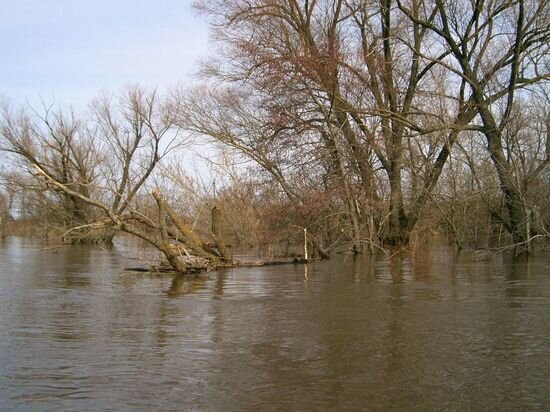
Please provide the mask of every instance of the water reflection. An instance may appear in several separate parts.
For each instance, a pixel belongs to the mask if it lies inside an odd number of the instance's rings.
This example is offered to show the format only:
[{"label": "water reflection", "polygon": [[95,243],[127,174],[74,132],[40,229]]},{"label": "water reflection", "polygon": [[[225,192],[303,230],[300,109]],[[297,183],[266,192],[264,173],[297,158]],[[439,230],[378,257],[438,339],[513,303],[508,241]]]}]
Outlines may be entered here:
[{"label": "water reflection", "polygon": [[519,257],[514,257],[506,268],[506,281],[505,294],[508,299],[508,304],[512,307],[521,307],[533,303],[530,298],[531,292],[534,292],[536,302],[537,291],[535,286],[530,280],[530,276],[533,266],[532,258],[528,256],[521,256]]},{"label": "water reflection", "polygon": [[[206,281],[206,277],[202,276],[195,278],[190,278],[182,276],[174,276],[171,283],[170,287],[166,293],[169,297],[177,297],[185,295],[194,293],[204,288]],[[223,294],[223,288],[222,291]]]},{"label": "water reflection", "polygon": [[92,254],[93,251],[90,247],[78,245],[79,246],[63,247],[50,253],[55,256],[55,259],[59,275],[63,282],[60,286],[68,288],[75,287],[84,287],[90,285],[90,279],[88,275],[92,264],[97,264],[93,261]]},{"label": "water reflection", "polygon": [[3,409],[76,410],[88,409],[239,410],[273,409],[286,410],[415,410],[542,410],[548,405],[547,376],[550,371],[550,327],[548,320],[550,281],[545,257],[518,261],[501,257],[475,262],[441,248],[395,256],[340,256],[329,261],[297,265],[236,269],[210,273],[196,279],[122,273],[121,268],[127,265],[118,252],[90,247],[65,248],[56,253],[41,250],[41,245],[14,239],[0,243],[0,401]]}]

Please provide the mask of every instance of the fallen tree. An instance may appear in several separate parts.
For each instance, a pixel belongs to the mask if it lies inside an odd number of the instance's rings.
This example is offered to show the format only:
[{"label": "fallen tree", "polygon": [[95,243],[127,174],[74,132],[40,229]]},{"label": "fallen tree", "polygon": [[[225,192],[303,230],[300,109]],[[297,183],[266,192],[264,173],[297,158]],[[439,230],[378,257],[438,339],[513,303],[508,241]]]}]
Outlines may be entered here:
[{"label": "fallen tree", "polygon": [[[104,97],[93,103],[91,116],[83,118],[45,107],[45,114],[23,108],[14,111],[8,103],[0,107],[0,151],[6,152],[14,178],[9,181],[20,185],[23,193],[31,189],[38,193],[52,215],[59,218],[55,221],[62,244],[82,242],[109,242],[117,232],[123,232],[145,241],[161,253],[165,262],[150,269],[189,274],[242,264],[235,261],[225,243],[221,208],[211,207],[211,227],[201,237],[181,215],[184,207],[174,208],[163,194],[169,192],[173,186],[159,182],[166,176],[157,167],[171,151],[185,144],[187,140],[179,135],[180,129],[175,126],[173,111],[155,93],[137,87],[129,89],[118,97]],[[203,233],[207,223],[199,226]],[[152,179],[158,179],[153,187]]]},{"label": "fallen tree", "polygon": [[[213,214],[216,218],[213,231],[214,247],[199,238],[187,224],[183,221],[166,201],[161,193],[157,189],[151,193],[156,203],[157,211],[156,218],[149,214],[135,209],[128,209],[121,213],[109,206],[75,191],[57,180],[38,165],[34,164],[36,175],[42,177],[47,184],[67,194],[76,198],[99,211],[103,218],[88,224],[89,228],[118,231],[124,232],[141,239],[155,248],[165,256],[169,270],[179,274],[196,273],[231,266],[234,262],[224,245],[219,226],[219,210],[213,209]],[[161,266],[153,269],[166,270],[166,266]],[[83,227],[75,227],[70,230],[81,230]]]}]

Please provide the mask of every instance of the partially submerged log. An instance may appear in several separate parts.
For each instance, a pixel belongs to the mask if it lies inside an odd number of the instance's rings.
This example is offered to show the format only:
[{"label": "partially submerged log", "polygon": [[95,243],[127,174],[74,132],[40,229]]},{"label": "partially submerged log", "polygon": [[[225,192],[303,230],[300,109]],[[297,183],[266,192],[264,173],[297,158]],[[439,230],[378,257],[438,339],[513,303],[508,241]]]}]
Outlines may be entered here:
[{"label": "partially submerged log", "polygon": [[194,262],[196,263],[187,265],[185,273],[177,272],[169,264],[163,264],[156,266],[152,266],[148,268],[144,267],[130,267],[124,268],[125,271],[132,272],[163,273],[187,275],[195,275],[216,270],[232,268],[245,268],[269,266],[312,263],[320,260],[316,259],[292,258],[294,259],[280,260],[270,260],[240,261],[235,260],[230,263],[221,263],[216,266],[209,266],[204,260],[201,265],[198,260]]},{"label": "partially submerged log", "polygon": [[[143,239],[155,247],[164,255],[166,262],[160,265],[134,270],[136,268],[127,268],[131,271],[158,273],[173,273],[183,275],[193,275],[214,270],[235,267],[248,267],[297,263],[306,263],[311,262],[307,255],[307,244],[308,240],[314,244],[315,240],[312,236],[304,238],[304,250],[306,254],[303,258],[275,261],[265,261],[241,262],[234,260],[225,243],[221,213],[219,208],[213,207],[211,213],[211,235],[213,242],[212,246],[198,237],[193,231],[177,214],[158,191],[154,191],[152,195],[157,203],[158,213],[158,221],[155,225],[137,216],[132,216],[147,227],[153,229],[153,233],[143,231],[135,227],[120,227]],[[319,254],[323,259],[329,255],[324,252]]]}]

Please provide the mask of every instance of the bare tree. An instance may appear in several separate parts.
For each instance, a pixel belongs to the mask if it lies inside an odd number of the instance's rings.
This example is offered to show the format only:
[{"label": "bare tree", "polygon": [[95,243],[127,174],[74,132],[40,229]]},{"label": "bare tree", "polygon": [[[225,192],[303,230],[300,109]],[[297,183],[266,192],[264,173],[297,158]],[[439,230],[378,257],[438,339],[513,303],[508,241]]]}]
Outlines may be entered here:
[{"label": "bare tree", "polygon": [[[302,125],[305,135],[298,135],[300,140],[295,140],[296,127],[288,126],[277,126],[269,122],[270,113],[256,105],[257,101],[244,90],[239,91],[228,89],[217,91],[202,89],[196,89],[189,92],[180,92],[173,97],[174,110],[177,114],[177,123],[179,127],[195,134],[210,136],[225,150],[232,149],[237,153],[257,163],[276,183],[291,205],[304,204],[305,194],[312,185],[312,180],[316,186],[319,182],[315,178],[321,171],[316,156],[315,148],[319,134],[306,133]],[[325,258],[329,256],[318,239],[312,237],[311,242],[321,257]],[[282,140],[287,144],[279,144]]]},{"label": "bare tree", "polygon": [[38,166],[55,179],[75,192],[88,197],[97,177],[97,170],[100,160],[92,139],[90,139],[88,128],[77,118],[73,112],[63,113],[44,105],[42,115],[35,110],[13,109],[5,102],[0,112],[0,149],[10,155],[11,164],[4,175],[13,187],[18,186],[26,191],[43,194],[37,197],[45,208],[54,208],[58,215],[56,220],[65,228],[82,226],[91,222],[94,217],[87,204],[76,196],[45,185],[43,181],[26,178],[35,176],[34,166]]},{"label": "bare tree", "polygon": [[[197,2],[197,7],[212,17],[214,33],[221,46],[222,57],[211,62],[203,71],[205,77],[235,84],[239,91],[248,90],[257,106],[254,110],[264,110],[263,128],[271,125],[269,134],[256,125],[255,132],[270,143],[269,150],[295,144],[305,152],[316,153],[322,148],[342,186],[354,232],[370,230],[369,239],[377,232],[386,245],[406,244],[439,178],[450,152],[460,133],[477,114],[464,90],[465,79],[454,83],[436,63],[447,56],[445,51],[437,48],[427,53],[433,41],[433,34],[419,23],[397,12],[391,0],[375,3],[356,1],[232,1],[224,2]],[[290,142],[281,138],[279,129],[290,130],[296,137]],[[316,130],[317,140],[308,146],[312,128]],[[273,169],[276,162],[271,161],[268,168]],[[418,6],[412,13],[421,13]]]},{"label": "bare tree", "polygon": [[[148,185],[160,161],[176,148],[186,143],[175,128],[172,114],[155,93],[135,87],[129,89],[118,98],[104,96],[92,104],[92,119],[67,122],[62,114],[55,117],[56,122],[52,124],[47,116],[35,118],[22,111],[18,115],[5,109],[1,125],[3,149],[19,159],[33,179],[41,183],[47,192],[72,201],[68,207],[64,202],[59,206],[88,212],[81,219],[68,222],[64,237],[69,238],[82,230],[88,235],[96,231],[106,232],[111,236],[119,230],[142,239],[163,253],[171,269],[179,273],[206,269],[233,260],[222,243],[222,232],[218,224],[213,227],[212,236],[217,244],[216,250],[200,239],[167,202],[161,191]],[[145,201],[147,191],[152,195],[154,203]]]},{"label": "bare tree", "polygon": [[[549,24],[550,20],[549,5],[546,0],[517,0],[501,2],[488,2],[484,1],[466,2],[459,0],[447,2],[436,0],[432,2],[423,2],[421,9],[418,2],[398,2],[399,9],[414,23],[431,32],[442,54],[436,62],[463,82],[480,121],[474,127],[485,136],[488,150],[497,173],[506,204],[507,216],[503,222],[517,245],[528,245],[531,236],[530,211],[521,188],[517,183],[517,171],[506,148],[506,136],[510,131],[514,115],[514,108],[519,97],[530,95],[525,91],[534,85],[540,85],[550,79],[548,55],[550,34]],[[535,169],[544,169],[550,161],[547,152]]]}]

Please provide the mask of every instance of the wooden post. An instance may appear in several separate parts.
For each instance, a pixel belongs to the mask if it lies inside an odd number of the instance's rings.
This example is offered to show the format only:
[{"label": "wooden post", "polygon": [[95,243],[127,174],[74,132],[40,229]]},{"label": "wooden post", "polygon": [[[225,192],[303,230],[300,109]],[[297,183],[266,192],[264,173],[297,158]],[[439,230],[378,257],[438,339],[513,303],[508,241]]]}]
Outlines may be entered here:
[{"label": "wooden post", "polygon": [[307,240],[307,228],[303,228],[304,236],[304,261],[306,261],[307,263],[308,257]]}]

